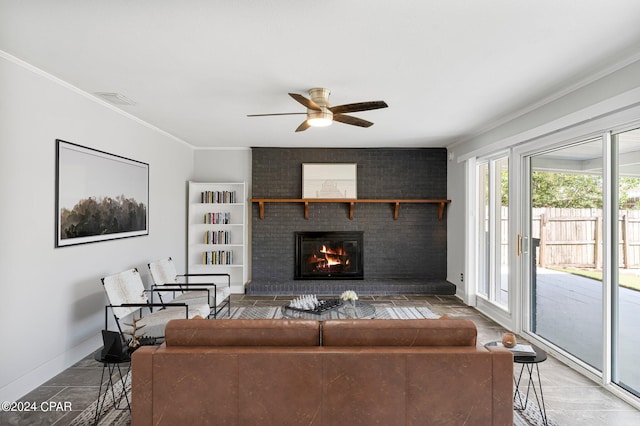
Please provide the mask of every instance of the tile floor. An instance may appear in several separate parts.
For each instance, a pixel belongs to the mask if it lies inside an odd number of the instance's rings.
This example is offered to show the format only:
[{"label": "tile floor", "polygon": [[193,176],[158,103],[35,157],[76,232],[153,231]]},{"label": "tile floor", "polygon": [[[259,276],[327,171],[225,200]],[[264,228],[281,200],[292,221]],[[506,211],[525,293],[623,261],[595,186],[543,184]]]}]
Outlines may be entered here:
[{"label": "tile floor", "polygon": [[[608,425],[640,425],[640,412],[591,381],[549,356],[547,361],[539,365],[548,416],[560,425]],[[67,425],[97,397],[102,369],[102,365],[92,359],[92,355],[84,359],[26,395],[21,400],[39,403],[44,401],[71,402],[72,411],[58,411],[48,412],[38,411],[26,413],[0,412],[0,425],[53,425],[60,426]],[[454,296],[396,295],[387,296],[362,296],[362,299],[379,306],[426,306],[438,314],[473,320],[478,328],[478,341],[482,343],[500,339],[504,329],[475,310],[465,305]],[[280,306],[293,296],[259,296],[233,295],[232,306]]]}]

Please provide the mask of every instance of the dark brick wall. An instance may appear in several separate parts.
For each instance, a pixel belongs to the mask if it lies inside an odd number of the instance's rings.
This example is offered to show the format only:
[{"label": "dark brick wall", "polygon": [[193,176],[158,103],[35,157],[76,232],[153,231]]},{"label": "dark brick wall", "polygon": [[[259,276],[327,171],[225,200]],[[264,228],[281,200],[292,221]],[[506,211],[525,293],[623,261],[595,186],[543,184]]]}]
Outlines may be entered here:
[{"label": "dark brick wall", "polygon": [[[348,205],[314,203],[309,205],[309,220],[304,219],[302,204],[273,203],[265,205],[265,219],[259,220],[257,204],[252,205],[252,280],[273,282],[294,280],[294,231],[364,231],[364,261],[365,279],[401,279],[442,280],[446,279],[446,217],[440,222],[437,218],[437,204],[400,204],[399,219],[393,221],[393,206],[389,204],[355,204],[354,220],[348,219]],[[252,152],[252,198],[300,198],[302,193],[302,163],[357,163],[357,196],[361,199],[427,198],[432,199],[445,199],[447,195],[446,183],[447,179],[446,149],[314,149],[254,148]]]}]

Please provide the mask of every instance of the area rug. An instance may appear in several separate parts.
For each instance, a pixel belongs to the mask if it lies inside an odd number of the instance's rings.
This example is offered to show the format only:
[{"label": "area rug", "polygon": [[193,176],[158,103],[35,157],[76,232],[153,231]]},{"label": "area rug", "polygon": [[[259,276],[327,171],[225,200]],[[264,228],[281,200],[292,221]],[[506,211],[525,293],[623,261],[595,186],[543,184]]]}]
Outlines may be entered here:
[{"label": "area rug", "polygon": [[[416,319],[423,318],[436,319],[441,317],[425,307],[376,307],[376,318],[383,319]],[[130,414],[128,410],[114,409],[113,394],[109,393],[102,408],[98,425],[105,426],[130,426]],[[230,318],[237,319],[282,318],[280,307],[237,307],[231,309]],[[514,426],[544,426],[538,406],[533,401],[529,401],[525,410],[514,410]],[[96,400],[71,422],[70,426],[78,426],[93,425],[98,401]],[[124,387],[130,402],[131,383],[129,374],[125,381]],[[122,391],[123,385],[119,381],[114,387],[117,403]],[[547,425],[552,426],[558,425],[549,419]],[[126,403],[122,400],[119,405],[120,408]]]},{"label": "area rug", "polygon": [[547,421],[545,424],[539,405],[534,401],[523,398],[523,405],[526,409],[514,409],[514,425],[533,426],[558,426],[558,423],[550,419],[547,412]]},{"label": "area rug", "polygon": [[[436,314],[426,307],[376,307],[375,319],[418,319],[423,318],[436,319],[441,316]],[[281,307],[237,307],[231,308],[230,319],[258,319],[265,318],[272,319],[282,318]],[[226,318],[224,315],[222,318]]]},{"label": "area rug", "polygon": [[[129,371],[125,377],[124,384],[119,379],[113,386],[113,392],[108,392],[105,397],[103,403],[102,401],[98,425],[105,426],[129,426],[131,423],[131,417],[127,405],[127,401],[123,396],[123,386],[129,403],[131,400],[131,375]],[[73,420],[71,421],[70,426],[80,426],[95,425],[96,409],[98,405],[98,400],[95,400]],[[114,406],[114,394],[116,403]]]}]

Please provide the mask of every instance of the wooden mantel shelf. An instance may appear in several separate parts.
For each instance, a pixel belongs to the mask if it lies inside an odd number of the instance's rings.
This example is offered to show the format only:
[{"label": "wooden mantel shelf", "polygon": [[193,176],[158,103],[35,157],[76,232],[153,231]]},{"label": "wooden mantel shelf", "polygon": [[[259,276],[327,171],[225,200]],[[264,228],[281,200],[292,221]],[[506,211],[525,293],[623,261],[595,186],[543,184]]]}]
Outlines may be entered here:
[{"label": "wooden mantel shelf", "polygon": [[395,205],[394,210],[393,219],[397,221],[399,212],[399,207],[401,203],[424,204],[438,204],[438,220],[442,220],[445,206],[451,202],[451,200],[433,199],[297,199],[275,198],[252,198],[251,202],[259,204],[259,215],[260,219],[264,219],[264,203],[304,203],[304,215],[305,219],[309,219],[309,203],[338,203],[349,204],[349,219],[353,219],[354,215],[354,205],[357,203],[385,203]]}]

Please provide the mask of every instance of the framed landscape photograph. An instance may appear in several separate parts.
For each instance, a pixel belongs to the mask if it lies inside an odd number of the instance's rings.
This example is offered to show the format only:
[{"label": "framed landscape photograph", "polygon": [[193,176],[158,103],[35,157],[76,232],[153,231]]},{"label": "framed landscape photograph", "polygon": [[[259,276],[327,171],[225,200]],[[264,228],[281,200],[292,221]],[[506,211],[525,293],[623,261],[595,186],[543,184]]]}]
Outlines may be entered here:
[{"label": "framed landscape photograph", "polygon": [[149,164],[60,140],[56,140],[56,233],[55,246],[60,247],[137,236],[148,235],[149,211]]},{"label": "framed landscape photograph", "polygon": [[353,163],[302,163],[302,178],[302,198],[337,199],[357,199],[357,164]]}]

